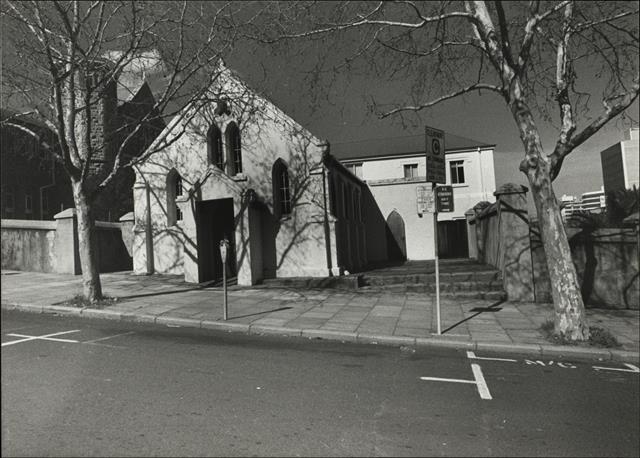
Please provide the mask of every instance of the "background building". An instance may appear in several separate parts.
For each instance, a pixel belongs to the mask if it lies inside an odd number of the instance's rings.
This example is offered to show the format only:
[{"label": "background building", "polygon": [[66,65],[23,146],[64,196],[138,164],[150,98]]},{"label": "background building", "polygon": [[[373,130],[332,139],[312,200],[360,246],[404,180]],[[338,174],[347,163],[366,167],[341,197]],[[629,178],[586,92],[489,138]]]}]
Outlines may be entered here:
[{"label": "background building", "polygon": [[635,127],[625,132],[624,140],[600,152],[601,159],[604,190],[607,194],[612,191],[628,189],[632,188],[633,186],[640,187],[640,183],[639,138],[639,128]]},{"label": "background building", "polygon": [[[399,253],[386,253],[387,258],[417,260],[434,259],[433,236],[433,214],[419,214],[417,206],[418,186],[431,186],[426,180],[425,134],[409,136],[364,140],[331,145],[331,152],[353,174],[365,182],[387,224],[388,240],[387,246],[398,245]],[[493,157],[494,145],[447,133],[445,137],[447,184],[454,188],[454,212],[438,214],[439,253],[441,257],[468,257],[466,220],[464,213],[480,201],[494,201],[495,179]],[[369,254],[371,261],[384,260],[385,253]],[[393,238],[397,244],[389,243]]]}]

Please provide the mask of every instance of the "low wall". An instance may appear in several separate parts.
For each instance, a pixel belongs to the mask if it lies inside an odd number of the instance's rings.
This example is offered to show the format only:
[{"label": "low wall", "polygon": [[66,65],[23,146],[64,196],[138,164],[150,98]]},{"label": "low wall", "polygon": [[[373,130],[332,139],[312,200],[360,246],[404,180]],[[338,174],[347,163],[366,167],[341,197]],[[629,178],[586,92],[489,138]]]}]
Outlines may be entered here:
[{"label": "low wall", "polygon": [[[495,194],[497,199],[495,205],[482,202],[466,212],[470,238],[475,234],[476,240],[469,244],[471,257],[500,269],[503,276],[504,288],[510,301],[552,302],[550,282],[545,254],[537,225],[529,223],[525,187],[508,184],[498,189]],[[622,228],[591,230],[567,228],[567,234],[584,301],[587,306],[627,309],[638,309],[640,302],[640,283],[638,226]]]},{"label": "low wall", "polygon": [[[54,221],[19,220],[2,219],[1,224],[1,268],[6,269],[26,271],[77,274],[81,273],[79,257],[77,231],[77,221],[74,209],[68,209],[54,216]],[[132,269],[132,236],[133,216],[129,214],[123,217],[119,223],[96,222],[97,258],[100,273],[105,273]]]},{"label": "low wall", "polygon": [[3,220],[1,222],[1,265],[3,269],[20,270],[39,272],[54,272],[54,248],[57,222],[53,221]]}]

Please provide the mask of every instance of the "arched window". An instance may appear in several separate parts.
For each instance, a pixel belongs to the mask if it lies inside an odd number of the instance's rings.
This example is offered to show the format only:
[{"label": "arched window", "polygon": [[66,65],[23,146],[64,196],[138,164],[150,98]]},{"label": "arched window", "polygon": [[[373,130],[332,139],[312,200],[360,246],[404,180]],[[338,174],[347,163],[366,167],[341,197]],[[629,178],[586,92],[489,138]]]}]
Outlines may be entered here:
[{"label": "arched window", "polygon": [[287,164],[281,159],[275,161],[272,170],[272,178],[274,207],[274,212],[276,217],[280,217],[291,213],[292,209],[289,175]]},{"label": "arched window", "polygon": [[171,226],[175,225],[177,222],[182,220],[182,213],[176,203],[176,199],[183,195],[183,189],[182,178],[174,168],[167,175],[166,191],[167,197],[167,203],[166,207],[167,211],[167,224]]},{"label": "arched window", "polygon": [[219,169],[224,170],[224,161],[223,150],[222,133],[218,127],[214,124],[212,124],[207,134],[207,140],[208,158],[209,164],[212,164],[218,167]]},{"label": "arched window", "polygon": [[242,173],[242,158],[241,149],[240,132],[237,123],[231,122],[226,129],[226,139],[227,161],[229,175],[233,175]]}]

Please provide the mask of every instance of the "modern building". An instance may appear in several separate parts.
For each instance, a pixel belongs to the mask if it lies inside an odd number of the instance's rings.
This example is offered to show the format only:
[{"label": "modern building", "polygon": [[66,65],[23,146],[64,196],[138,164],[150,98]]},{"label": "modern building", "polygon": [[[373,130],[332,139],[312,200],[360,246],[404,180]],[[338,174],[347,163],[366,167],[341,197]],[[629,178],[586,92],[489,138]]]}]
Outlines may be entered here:
[{"label": "modern building", "polygon": [[640,187],[639,133],[639,128],[635,127],[625,132],[624,139],[601,152],[601,160],[604,188],[604,192],[607,194],[612,191],[630,189],[634,186]]},{"label": "modern building", "polygon": [[[434,258],[433,225],[433,213],[418,213],[417,194],[426,187],[430,188],[431,184],[426,182],[426,171],[425,134],[348,142],[331,145],[331,152],[339,160],[357,177],[364,181],[385,221],[391,234],[398,244],[400,252],[390,258],[421,260]],[[481,201],[494,201],[495,181],[493,154],[495,145],[484,143],[447,133],[445,137],[446,165],[446,184],[451,185],[454,191],[454,212],[438,214],[438,233],[439,257],[468,257],[467,234],[465,212]],[[377,257],[382,260],[384,256]]]},{"label": "modern building", "polygon": [[584,212],[597,213],[604,211],[606,207],[606,203],[604,186],[603,185],[599,191],[594,191],[583,193],[580,200],[580,210]]}]

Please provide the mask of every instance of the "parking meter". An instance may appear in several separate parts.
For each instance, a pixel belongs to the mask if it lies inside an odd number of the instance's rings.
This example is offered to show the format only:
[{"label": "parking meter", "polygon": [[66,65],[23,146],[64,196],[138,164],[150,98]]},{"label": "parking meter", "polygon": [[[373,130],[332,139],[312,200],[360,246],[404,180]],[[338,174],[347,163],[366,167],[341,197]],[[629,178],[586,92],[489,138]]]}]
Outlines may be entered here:
[{"label": "parking meter", "polygon": [[227,318],[227,290],[226,269],[228,250],[229,243],[227,239],[223,238],[219,244],[220,253],[222,262],[223,278],[223,290],[224,294],[223,305],[223,318],[226,322]]}]

